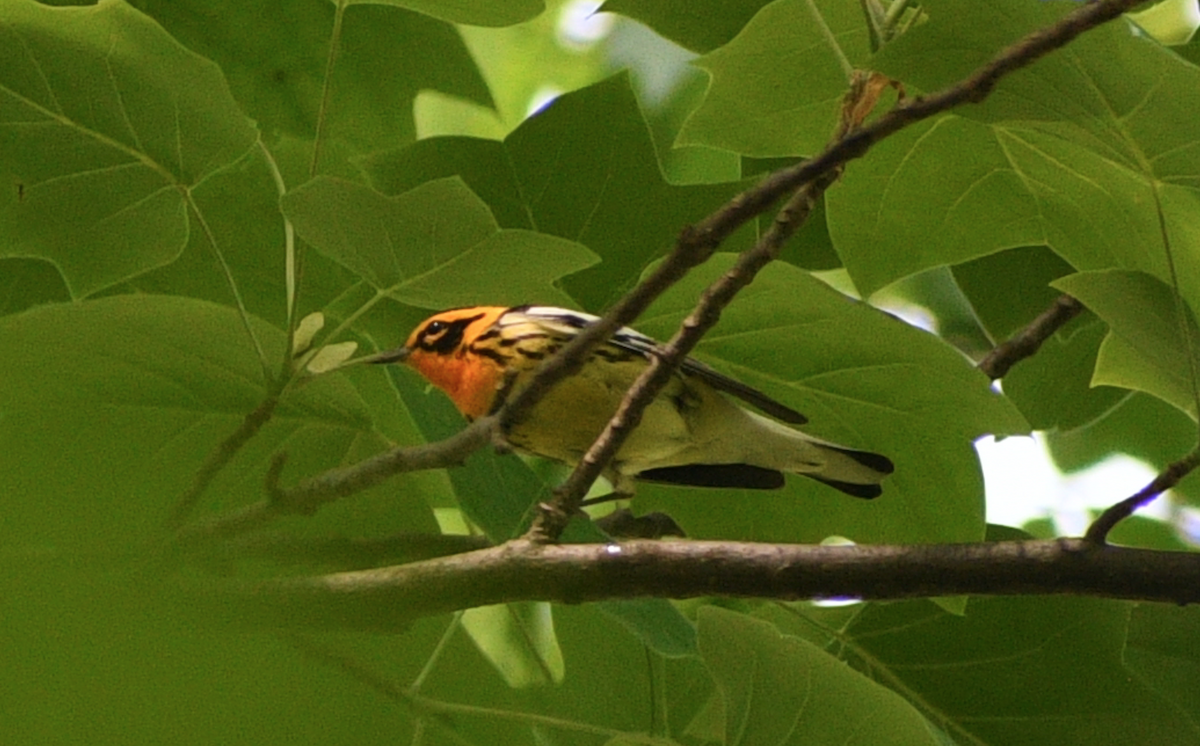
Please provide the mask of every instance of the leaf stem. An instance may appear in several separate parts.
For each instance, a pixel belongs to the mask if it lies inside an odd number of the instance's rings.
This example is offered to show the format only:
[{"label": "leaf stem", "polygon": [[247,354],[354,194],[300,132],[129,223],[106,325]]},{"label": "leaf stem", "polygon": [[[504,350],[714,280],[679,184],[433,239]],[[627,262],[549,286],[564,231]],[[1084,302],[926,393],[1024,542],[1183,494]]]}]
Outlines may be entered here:
[{"label": "leaf stem", "polygon": [[181,190],[208,242],[209,246],[221,269],[237,308],[244,328],[253,345],[263,372],[264,379],[270,388],[275,378],[260,342],[252,327],[250,315],[246,307],[236,280],[222,250],[219,246],[214,233],[207,222],[202,211],[189,190]]},{"label": "leaf stem", "polygon": [[[281,211],[283,222],[285,241],[286,314],[288,329],[288,353],[287,358],[291,356],[292,337],[296,322],[295,312],[297,259],[294,227],[287,215]],[[278,195],[283,197],[287,192],[286,184],[278,164],[260,136],[256,142],[275,183]]]},{"label": "leaf stem", "polygon": [[839,43],[836,36],[826,22],[822,14],[816,5],[815,0],[806,0],[806,5],[815,22],[820,29],[827,43],[834,53],[840,64],[847,82],[853,79],[855,69]]},{"label": "leaf stem", "polygon": [[347,4],[347,0],[336,0],[334,21],[331,33],[330,43],[322,86],[322,94],[315,125],[313,150],[309,173],[310,178],[316,177],[319,169],[320,155],[327,123],[330,100],[332,93],[332,78],[340,47],[340,39],[342,32],[343,17]]}]

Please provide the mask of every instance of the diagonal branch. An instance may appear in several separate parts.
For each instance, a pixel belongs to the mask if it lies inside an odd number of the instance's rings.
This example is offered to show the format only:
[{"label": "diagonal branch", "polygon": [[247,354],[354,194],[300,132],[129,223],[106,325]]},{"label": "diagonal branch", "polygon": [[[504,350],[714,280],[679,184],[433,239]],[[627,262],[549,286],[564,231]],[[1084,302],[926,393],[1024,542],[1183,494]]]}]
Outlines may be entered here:
[{"label": "diagonal branch", "polygon": [[977,366],[983,372],[993,380],[1003,378],[1015,364],[1035,354],[1044,342],[1057,331],[1085,310],[1083,304],[1066,293],[1057,298],[1049,308],[1011,338],[994,348]]},{"label": "diagonal branch", "polygon": [[1131,515],[1136,510],[1177,484],[1200,465],[1200,446],[1183,458],[1171,464],[1159,474],[1145,487],[1130,497],[1109,507],[1091,524],[1085,535],[1085,540],[1098,545],[1105,545],[1108,534],[1120,522]]},{"label": "diagonal branch", "polygon": [[331,470],[301,481],[288,489],[277,486],[284,460],[277,457],[268,473],[267,482],[268,498],[243,508],[183,527],[175,534],[175,541],[184,545],[210,540],[226,538],[262,527],[282,516],[313,513],[324,504],[366,490],[400,473],[436,468],[443,468],[462,463],[469,455],[490,441],[495,423],[494,418],[485,416],[450,438],[424,446],[395,448],[348,467]]},{"label": "diagonal branch", "polygon": [[[1053,26],[1036,31],[1006,49],[966,79],[927,97],[902,101],[867,127],[843,120],[842,130],[821,155],[768,177],[754,189],[745,192],[691,233],[718,241],[728,235],[726,225],[736,225],[742,209],[751,205],[762,211],[785,192],[798,189],[765,236],[720,280],[709,287],[676,336],[665,346],[628,391],[619,408],[562,487],[556,490],[554,502],[544,507],[529,536],[540,541],[555,541],[581,504],[584,495],[617,452],[644,412],[681,362],[719,318],[722,309],[768,264],[807,216],[812,205],[848,160],[861,156],[877,141],[909,125],[963,103],[984,101],[1001,76],[1025,66],[1041,56],[1069,42],[1085,30],[1119,15],[1122,2],[1098,3],[1077,10]],[[569,361],[571,371],[579,368],[599,331],[588,328],[594,335],[559,354],[564,358],[579,351],[579,357]],[[541,369],[531,385],[548,387],[558,380],[558,372]],[[694,255],[684,235],[668,261],[682,255]],[[861,88],[848,95],[845,110],[855,109],[854,96],[863,97]],[[524,408],[532,397],[534,403],[544,390],[540,388],[518,405]],[[597,339],[596,344],[616,330],[615,324]],[[521,415],[510,415],[503,422],[516,422]],[[611,311],[596,327],[611,319]]]}]

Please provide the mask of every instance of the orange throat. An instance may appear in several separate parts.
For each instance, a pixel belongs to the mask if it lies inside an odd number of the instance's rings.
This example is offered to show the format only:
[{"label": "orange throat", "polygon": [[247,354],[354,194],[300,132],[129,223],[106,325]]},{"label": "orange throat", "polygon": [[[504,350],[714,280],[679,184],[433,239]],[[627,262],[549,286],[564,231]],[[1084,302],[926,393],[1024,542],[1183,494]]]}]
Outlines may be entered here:
[{"label": "orange throat", "polygon": [[463,348],[450,355],[439,355],[417,349],[409,357],[405,362],[448,395],[462,414],[472,420],[485,415],[490,411],[503,377],[503,372],[494,361],[471,353]]}]

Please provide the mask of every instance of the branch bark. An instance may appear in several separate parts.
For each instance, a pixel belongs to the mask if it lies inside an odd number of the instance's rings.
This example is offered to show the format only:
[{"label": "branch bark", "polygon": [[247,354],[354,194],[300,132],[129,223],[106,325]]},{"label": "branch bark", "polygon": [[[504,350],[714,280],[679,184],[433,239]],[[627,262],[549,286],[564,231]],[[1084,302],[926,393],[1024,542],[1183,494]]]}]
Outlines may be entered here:
[{"label": "branch bark", "polygon": [[718,596],[788,600],[848,597],[883,600],[950,595],[1076,595],[1182,604],[1200,602],[1200,555],[1098,545],[1084,539],[942,545],[894,546],[821,546],[699,541],[678,542],[637,540],[619,543],[550,545],[519,539],[497,547],[405,565],[311,577],[252,582],[217,582],[185,586],[186,603],[201,603],[233,623],[255,626],[318,627],[396,631],[419,618],[482,605],[531,600],[571,603],[644,597],[684,598]]},{"label": "branch bark", "polygon": [[277,457],[268,472],[266,490],[269,498],[240,509],[187,525],[177,531],[174,538],[181,545],[226,538],[260,528],[285,515],[312,514],[324,504],[366,490],[400,473],[453,466],[462,463],[470,454],[491,440],[495,425],[494,417],[485,417],[476,421],[459,433],[442,441],[422,446],[395,448],[348,467],[333,470],[302,480],[290,488],[281,488],[278,484],[284,461]]},{"label": "branch bark", "polygon": [[1015,364],[1035,354],[1044,342],[1058,330],[1085,310],[1083,305],[1076,298],[1064,293],[1056,299],[1052,305],[1032,322],[1011,338],[996,347],[978,364],[978,368],[993,380],[1002,379]]},{"label": "branch bark", "polygon": [[1085,535],[1085,540],[1100,545],[1105,545],[1108,535],[1117,524],[1131,515],[1137,509],[1148,503],[1177,484],[1200,465],[1200,446],[1183,458],[1170,464],[1145,487],[1130,497],[1109,507],[1089,527]]}]

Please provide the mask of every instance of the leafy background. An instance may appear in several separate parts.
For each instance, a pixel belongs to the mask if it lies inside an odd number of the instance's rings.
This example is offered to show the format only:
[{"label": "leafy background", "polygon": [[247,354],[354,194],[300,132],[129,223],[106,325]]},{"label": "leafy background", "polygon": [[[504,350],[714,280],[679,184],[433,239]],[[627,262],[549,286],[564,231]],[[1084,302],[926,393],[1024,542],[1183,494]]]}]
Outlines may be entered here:
[{"label": "leafy background", "polygon": [[[970,599],[851,605],[631,602],[577,606],[511,605],[422,620],[388,633],[328,630],[296,618],[285,632],[170,592],[178,580],[308,574],[387,560],[393,537],[477,527],[498,541],[512,534],[557,469],[480,451],[461,469],[409,475],[197,558],[167,552],[165,520],[212,450],[287,376],[294,320],[319,310],[327,322],[316,343],[355,341],[365,348],[393,346],[432,309],[465,304],[551,303],[599,312],[634,284],[681,230],[745,188],[757,172],[816,151],[830,134],[849,69],[881,70],[915,94],[949,83],[1026,31],[1055,20],[1070,2],[923,0],[879,47],[858,4],[830,0],[605,3],[611,29],[600,44],[563,34],[560,5],[492,0],[357,3],[113,0],[77,7],[0,0],[0,552],[1,735],[5,743],[529,743],[534,744],[1033,743],[1200,743],[1200,619],[1195,610],[1072,598]],[[989,100],[907,129],[850,166],[786,254],[733,305],[698,350],[703,359],[805,412],[819,436],[887,453],[899,466],[879,501],[849,501],[801,479],[772,494],[645,487],[634,507],[669,511],[694,537],[814,543],[834,534],[862,542],[946,542],[1015,537],[1016,529],[984,525],[983,485],[972,439],[1044,430],[1060,467],[1077,470],[1119,450],[1163,466],[1195,444],[1195,309],[1200,303],[1200,85],[1195,42],[1167,48],[1121,19],[1007,79]],[[197,512],[210,516],[259,500],[269,459],[286,451],[285,483],[399,445],[441,439],[463,425],[447,402],[407,371],[348,369],[289,386],[273,418],[212,482]],[[1092,308],[993,390],[970,360],[1032,319],[1061,290]],[[638,323],[645,332],[666,337],[730,258],[722,254],[669,292]],[[1113,538],[1153,548],[1191,551],[1172,524],[1137,518],[1121,526]],[[842,294],[925,305],[936,335]],[[1199,495],[1194,477],[1170,495],[1179,522]],[[736,252],[756,237],[751,224],[721,248]],[[552,105],[527,119],[531,100],[566,91]]]}]

